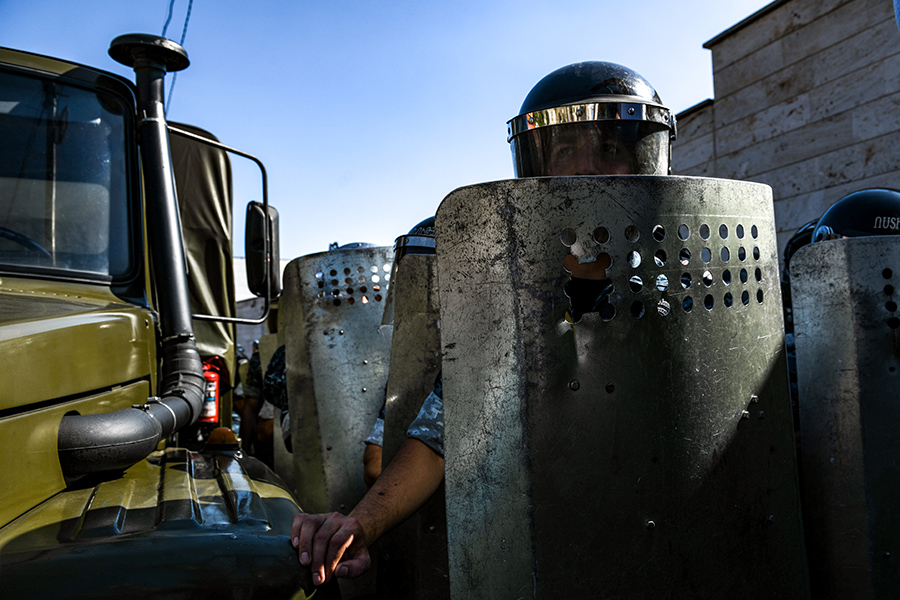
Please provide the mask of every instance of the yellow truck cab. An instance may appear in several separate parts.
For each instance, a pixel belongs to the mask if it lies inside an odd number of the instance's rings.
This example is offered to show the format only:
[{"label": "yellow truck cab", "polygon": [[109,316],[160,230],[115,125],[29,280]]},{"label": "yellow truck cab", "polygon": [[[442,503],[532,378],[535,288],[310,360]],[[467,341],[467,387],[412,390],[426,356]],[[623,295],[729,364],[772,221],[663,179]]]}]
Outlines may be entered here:
[{"label": "yellow truck cab", "polygon": [[[127,35],[112,41],[110,56],[135,68],[137,85],[113,74],[61,60],[0,48],[0,458],[0,584],[3,598],[303,598],[314,592],[308,569],[300,566],[290,542],[290,525],[299,508],[281,481],[263,463],[243,454],[231,429],[229,385],[234,376],[230,217],[218,224],[228,234],[217,237],[197,214],[222,214],[209,198],[231,197],[226,148],[200,129],[178,126],[179,143],[170,146],[162,93],[165,73],[187,67],[187,55],[179,45],[155,36]],[[277,236],[266,199],[251,206],[247,244],[257,250],[257,259],[248,256],[252,289],[270,298],[277,290]],[[190,177],[198,163],[206,176],[217,161],[222,168],[217,177]],[[176,199],[176,178],[179,191],[193,185],[191,197]],[[190,160],[208,149],[210,160]],[[322,588],[316,597],[329,597],[335,590]]]}]

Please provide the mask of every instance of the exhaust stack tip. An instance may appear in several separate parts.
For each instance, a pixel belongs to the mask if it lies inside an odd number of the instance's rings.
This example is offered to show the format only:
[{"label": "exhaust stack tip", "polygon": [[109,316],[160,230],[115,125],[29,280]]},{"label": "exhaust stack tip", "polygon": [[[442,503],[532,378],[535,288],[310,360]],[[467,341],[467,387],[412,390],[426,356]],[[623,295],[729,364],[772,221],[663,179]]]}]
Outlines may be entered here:
[{"label": "exhaust stack tip", "polygon": [[140,59],[148,59],[164,67],[167,72],[176,72],[187,68],[190,63],[187,53],[181,45],[169,39],[149,34],[127,34],[116,37],[111,43],[108,52],[111,58],[124,65],[133,68]]}]

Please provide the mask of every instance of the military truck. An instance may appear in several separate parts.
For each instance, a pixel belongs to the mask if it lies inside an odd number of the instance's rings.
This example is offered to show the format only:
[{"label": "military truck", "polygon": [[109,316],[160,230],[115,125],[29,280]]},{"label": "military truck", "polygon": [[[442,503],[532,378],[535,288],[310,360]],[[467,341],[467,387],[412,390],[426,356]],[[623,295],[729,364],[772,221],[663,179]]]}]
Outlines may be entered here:
[{"label": "military truck", "polygon": [[[132,34],[113,39],[109,56],[134,68],[137,82],[68,61],[0,48],[0,411],[0,580],[4,598],[106,598],[139,597],[194,598],[304,598],[313,593],[308,570],[300,566],[289,540],[291,522],[299,508],[278,477],[256,459],[243,455],[231,426],[230,385],[234,384],[233,279],[230,268],[231,184],[227,152],[241,154],[198,129],[167,124],[163,106],[164,74],[189,66],[182,46],[155,36]],[[263,199],[248,206],[246,241],[248,277],[253,292],[270,299],[278,293],[277,222],[263,190]],[[314,592],[328,598],[329,589]]]}]

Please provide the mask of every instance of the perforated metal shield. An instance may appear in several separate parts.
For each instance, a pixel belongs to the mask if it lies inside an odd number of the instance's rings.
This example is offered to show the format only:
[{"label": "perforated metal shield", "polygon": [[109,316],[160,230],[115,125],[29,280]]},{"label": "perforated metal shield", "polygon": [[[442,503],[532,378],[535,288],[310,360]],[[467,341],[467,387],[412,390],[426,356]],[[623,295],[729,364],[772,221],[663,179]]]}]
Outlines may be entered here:
[{"label": "perforated metal shield", "polygon": [[309,512],[339,511],[347,513],[364,494],[363,465],[364,441],[372,427],[381,405],[386,381],[391,341],[391,327],[380,324],[392,258],[391,247],[370,247],[337,250],[305,256],[291,262],[285,270],[285,291],[279,307],[284,313],[288,388],[298,500],[302,508]]},{"label": "perforated metal shield", "polygon": [[[771,191],[760,184],[686,177],[627,176],[522,179],[459,188],[443,201],[436,218],[443,357],[447,505],[452,597],[456,598],[559,597],[636,598],[807,597],[808,583],[800,520]],[[612,295],[574,324],[567,320],[566,264],[611,260]],[[576,297],[596,288],[568,288]],[[580,310],[594,305],[579,296]]]},{"label": "perforated metal shield", "polygon": [[[422,254],[405,254],[395,265],[391,291],[393,298],[393,335],[387,393],[383,462],[385,467],[406,439],[406,432],[420,409],[424,400],[433,390],[435,379],[440,371],[439,299],[437,289],[436,256]],[[387,535],[380,544],[379,586],[383,596],[391,598],[430,599],[449,598],[449,590],[446,523],[443,486],[415,514]]]},{"label": "perforated metal shield", "polygon": [[897,308],[900,279],[900,236],[887,236],[835,240],[802,247],[791,260],[791,285],[796,342],[801,438],[803,500],[814,598],[893,598],[900,587],[900,571],[895,563],[900,539],[900,468],[897,463],[900,445],[896,430],[900,419],[900,405],[897,401],[900,317]]}]

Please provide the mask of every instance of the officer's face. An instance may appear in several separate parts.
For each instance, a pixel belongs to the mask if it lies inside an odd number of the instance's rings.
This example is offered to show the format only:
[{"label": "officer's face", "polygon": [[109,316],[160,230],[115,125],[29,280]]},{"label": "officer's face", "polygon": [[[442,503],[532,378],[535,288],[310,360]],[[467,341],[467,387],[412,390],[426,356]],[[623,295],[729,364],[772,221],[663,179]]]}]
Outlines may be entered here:
[{"label": "officer's face", "polygon": [[550,145],[546,176],[598,175],[616,175],[633,174],[634,157],[632,152],[622,140],[607,136],[601,136],[595,128],[579,127],[556,127]]}]

